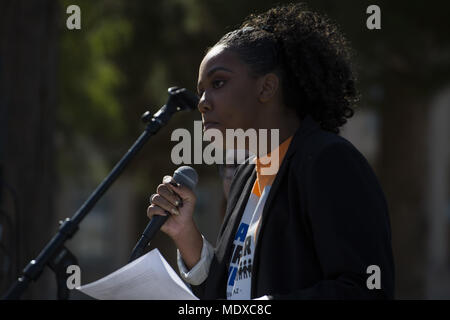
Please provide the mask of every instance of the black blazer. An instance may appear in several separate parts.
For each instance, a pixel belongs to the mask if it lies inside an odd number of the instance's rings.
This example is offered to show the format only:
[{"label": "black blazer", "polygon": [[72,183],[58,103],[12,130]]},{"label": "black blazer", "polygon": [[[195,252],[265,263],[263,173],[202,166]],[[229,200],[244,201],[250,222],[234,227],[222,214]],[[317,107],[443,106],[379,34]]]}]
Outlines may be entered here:
[{"label": "black blazer", "polygon": [[[264,208],[252,266],[252,279],[251,298],[267,295],[281,299],[353,299],[394,298],[394,266],[391,242],[390,224],[386,201],[376,177],[366,160],[352,144],[340,136],[324,130],[308,115],[301,123],[293,138],[274,181]],[[255,165],[247,162],[238,167],[231,186],[225,218],[218,237],[217,244],[208,277],[202,285],[193,288],[195,293],[202,299],[226,299],[226,287],[232,242],[256,177]],[[366,282],[371,274],[366,273],[369,265],[378,265],[381,272],[381,289],[368,289]]]}]

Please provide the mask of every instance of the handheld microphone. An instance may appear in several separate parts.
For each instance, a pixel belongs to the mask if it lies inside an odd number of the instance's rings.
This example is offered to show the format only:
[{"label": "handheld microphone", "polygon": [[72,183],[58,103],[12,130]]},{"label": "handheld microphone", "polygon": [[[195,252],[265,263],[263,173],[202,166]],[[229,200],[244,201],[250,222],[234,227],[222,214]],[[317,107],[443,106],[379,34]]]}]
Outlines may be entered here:
[{"label": "handheld microphone", "polygon": [[[139,240],[133,250],[130,258],[129,262],[133,261],[142,255],[144,249],[152,239],[156,233],[161,227],[169,217],[170,212],[169,214],[166,210],[167,215],[163,216],[157,215],[153,216],[149,223],[148,223]],[[178,183],[193,190],[198,182],[198,175],[196,171],[192,167],[188,166],[182,166],[175,170],[173,175],[173,179]]]}]

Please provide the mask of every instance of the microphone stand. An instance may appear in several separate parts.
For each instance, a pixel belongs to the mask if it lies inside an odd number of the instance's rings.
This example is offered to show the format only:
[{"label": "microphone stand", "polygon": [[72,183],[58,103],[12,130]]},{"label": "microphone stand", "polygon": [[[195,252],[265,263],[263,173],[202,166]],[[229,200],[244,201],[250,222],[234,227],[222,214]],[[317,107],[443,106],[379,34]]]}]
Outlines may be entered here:
[{"label": "microphone stand", "polygon": [[78,230],[79,225],[96,203],[123,171],[131,160],[143,146],[150,137],[158,132],[170,119],[173,114],[179,111],[186,110],[192,110],[197,107],[198,98],[184,88],[172,87],[168,89],[169,97],[167,103],[156,113],[152,116],[149,111],[145,112],[141,118],[147,125],[144,131],[132,146],[107,176],[72,217],[60,222],[60,226],[58,232],[49,242],[40,253],[37,258],[29,262],[18,279],[10,288],[3,299],[8,300],[15,300],[20,299],[21,295],[26,291],[31,281],[37,281],[45,266],[48,265],[55,273],[57,279],[58,289],[58,299],[68,299],[69,295],[69,290],[66,285],[67,277],[66,269],[70,265],[77,264],[77,259],[64,245],[67,240],[73,237]]}]

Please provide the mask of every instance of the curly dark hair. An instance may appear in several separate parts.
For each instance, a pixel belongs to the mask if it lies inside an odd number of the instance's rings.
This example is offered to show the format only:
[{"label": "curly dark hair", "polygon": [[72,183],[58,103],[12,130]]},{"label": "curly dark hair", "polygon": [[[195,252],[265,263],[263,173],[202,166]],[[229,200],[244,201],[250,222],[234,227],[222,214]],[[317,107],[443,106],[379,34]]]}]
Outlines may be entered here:
[{"label": "curly dark hair", "polygon": [[251,75],[256,77],[272,72],[280,77],[284,103],[287,107],[295,109],[298,116],[302,119],[309,114],[320,124],[322,128],[335,133],[339,133],[339,128],[354,114],[353,107],[358,100],[358,95],[351,63],[352,52],[345,38],[335,25],[326,17],[308,10],[304,3],[299,3],[275,7],[262,14],[252,14],[244,21],[238,30],[231,31],[222,37],[214,46],[221,45],[237,54],[249,67]]}]

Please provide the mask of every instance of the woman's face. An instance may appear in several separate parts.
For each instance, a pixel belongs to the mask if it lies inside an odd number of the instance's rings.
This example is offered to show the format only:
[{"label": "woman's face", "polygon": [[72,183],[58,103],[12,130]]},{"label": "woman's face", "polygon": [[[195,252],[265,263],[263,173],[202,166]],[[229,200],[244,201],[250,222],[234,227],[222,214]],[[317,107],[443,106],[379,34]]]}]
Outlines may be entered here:
[{"label": "woman's face", "polygon": [[240,128],[245,131],[249,128],[258,128],[259,109],[258,94],[258,79],[250,77],[248,66],[243,62],[239,58],[235,53],[219,45],[212,48],[204,58],[199,68],[198,87],[198,92],[200,97],[198,108],[202,115],[202,119],[204,126],[204,130],[211,128],[219,129],[225,138],[226,129],[236,129]]}]

